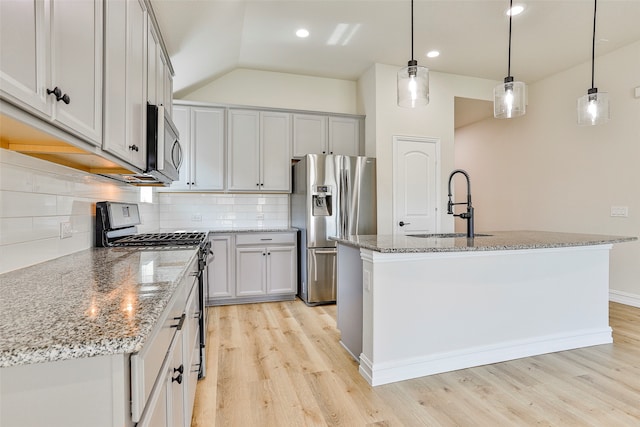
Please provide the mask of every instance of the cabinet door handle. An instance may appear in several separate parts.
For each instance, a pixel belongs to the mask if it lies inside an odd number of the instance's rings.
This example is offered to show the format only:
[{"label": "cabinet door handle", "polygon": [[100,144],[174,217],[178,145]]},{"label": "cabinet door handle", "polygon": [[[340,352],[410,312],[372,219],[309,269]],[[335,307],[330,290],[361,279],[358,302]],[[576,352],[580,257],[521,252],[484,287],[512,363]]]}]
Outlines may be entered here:
[{"label": "cabinet door handle", "polygon": [[65,104],[69,104],[70,102],[70,97],[66,94],[63,95],[61,90],[60,88],[56,86],[53,90],[49,89],[47,89],[47,95],[51,95],[52,94],[56,97],[56,101],[58,102],[62,100]]},{"label": "cabinet door handle", "polygon": [[401,227],[406,226],[404,225],[409,225],[412,223],[406,223],[402,221],[400,221],[398,225]]},{"label": "cabinet door handle", "polygon": [[182,363],[178,368],[174,368],[173,371],[174,373],[177,372],[180,374],[183,374],[184,372],[184,366]]},{"label": "cabinet door handle", "polygon": [[179,320],[178,324],[174,325],[171,325],[172,328],[176,327],[179,332],[182,329],[184,322],[186,318],[186,313],[183,313],[181,317],[176,317],[172,319],[177,320]]},{"label": "cabinet door handle", "polygon": [[138,152],[139,151],[139,147],[134,144],[135,145],[131,145],[127,148],[129,148],[129,150]]},{"label": "cabinet door handle", "polygon": [[182,384],[183,376],[184,375],[180,374],[176,377],[172,378],[172,382],[177,382],[178,384]]}]

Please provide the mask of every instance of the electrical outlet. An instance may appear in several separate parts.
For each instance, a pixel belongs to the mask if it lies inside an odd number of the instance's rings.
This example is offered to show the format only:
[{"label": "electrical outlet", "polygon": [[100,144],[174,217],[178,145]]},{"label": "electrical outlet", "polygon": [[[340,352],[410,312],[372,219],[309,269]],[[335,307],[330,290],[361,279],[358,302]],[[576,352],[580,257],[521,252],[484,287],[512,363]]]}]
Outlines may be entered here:
[{"label": "electrical outlet", "polygon": [[60,239],[63,239],[72,237],[72,229],[71,222],[66,221],[68,222],[61,222],[60,225]]},{"label": "electrical outlet", "polygon": [[613,217],[628,217],[628,207],[626,206],[611,206],[610,211],[610,216]]},{"label": "electrical outlet", "polygon": [[202,215],[200,214],[195,214],[191,216],[191,220],[195,222],[201,222],[202,220]]}]

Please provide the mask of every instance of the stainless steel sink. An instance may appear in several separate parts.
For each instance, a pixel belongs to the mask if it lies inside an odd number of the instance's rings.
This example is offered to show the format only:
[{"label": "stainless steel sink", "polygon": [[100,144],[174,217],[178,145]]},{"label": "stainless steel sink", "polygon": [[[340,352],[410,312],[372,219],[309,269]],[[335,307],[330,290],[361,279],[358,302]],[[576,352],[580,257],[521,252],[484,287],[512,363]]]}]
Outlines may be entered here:
[{"label": "stainless steel sink", "polygon": [[[457,238],[466,237],[466,233],[441,233],[437,234],[411,234],[407,235],[408,237],[429,238]],[[474,233],[474,237],[488,237],[493,235],[487,234]]]}]

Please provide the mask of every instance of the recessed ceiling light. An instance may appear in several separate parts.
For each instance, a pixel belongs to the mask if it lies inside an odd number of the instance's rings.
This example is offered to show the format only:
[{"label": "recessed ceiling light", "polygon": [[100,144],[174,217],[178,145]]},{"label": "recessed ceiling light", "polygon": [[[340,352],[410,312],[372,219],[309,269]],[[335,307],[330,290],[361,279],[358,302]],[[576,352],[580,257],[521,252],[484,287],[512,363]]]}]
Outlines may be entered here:
[{"label": "recessed ceiling light", "polygon": [[440,54],[440,52],[436,50],[432,50],[428,52],[427,52],[426,56],[430,58],[434,58],[439,56]]},{"label": "recessed ceiling light", "polygon": [[305,38],[309,36],[309,32],[307,29],[301,28],[296,31],[296,36],[300,38]]},{"label": "recessed ceiling light", "polygon": [[506,15],[508,15],[515,16],[520,14],[524,11],[525,7],[522,5],[516,5],[506,11]]}]

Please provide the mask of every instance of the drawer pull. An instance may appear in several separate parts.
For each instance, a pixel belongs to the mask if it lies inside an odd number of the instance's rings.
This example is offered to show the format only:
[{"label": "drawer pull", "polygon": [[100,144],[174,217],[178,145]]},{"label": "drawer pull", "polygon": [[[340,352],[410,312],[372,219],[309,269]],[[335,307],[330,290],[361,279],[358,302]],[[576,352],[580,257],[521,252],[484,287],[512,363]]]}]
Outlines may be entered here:
[{"label": "drawer pull", "polygon": [[182,384],[183,376],[184,375],[180,374],[176,377],[172,378],[172,382],[177,382],[178,384]]},{"label": "drawer pull", "polygon": [[173,371],[174,373],[177,372],[180,374],[183,374],[184,372],[184,366],[182,363],[178,368],[174,368]]},{"label": "drawer pull", "polygon": [[182,329],[184,322],[186,318],[186,313],[183,313],[181,317],[177,318],[177,317],[173,319],[175,320],[179,320],[178,324],[174,325],[171,325],[172,328],[176,327],[179,332]]},{"label": "drawer pull", "polygon": [[271,241],[274,239],[270,238],[262,238],[259,240],[264,241]]}]

